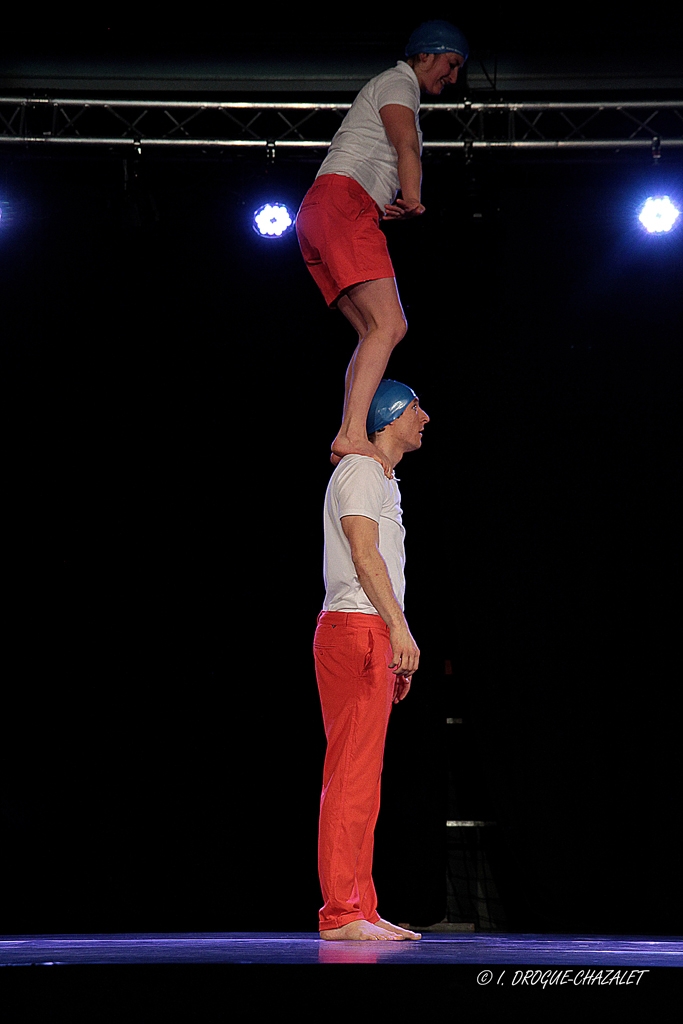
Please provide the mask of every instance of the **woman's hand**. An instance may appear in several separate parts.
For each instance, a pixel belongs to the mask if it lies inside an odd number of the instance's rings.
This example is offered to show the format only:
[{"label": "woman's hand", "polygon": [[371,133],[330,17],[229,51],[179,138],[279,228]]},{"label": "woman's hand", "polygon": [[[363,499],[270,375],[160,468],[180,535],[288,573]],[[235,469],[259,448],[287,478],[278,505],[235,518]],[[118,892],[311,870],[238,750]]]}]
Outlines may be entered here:
[{"label": "woman's hand", "polygon": [[385,213],[382,219],[387,220],[397,219],[404,220],[413,218],[421,215],[425,212],[425,208],[419,200],[406,200],[398,198],[393,204],[385,204]]}]

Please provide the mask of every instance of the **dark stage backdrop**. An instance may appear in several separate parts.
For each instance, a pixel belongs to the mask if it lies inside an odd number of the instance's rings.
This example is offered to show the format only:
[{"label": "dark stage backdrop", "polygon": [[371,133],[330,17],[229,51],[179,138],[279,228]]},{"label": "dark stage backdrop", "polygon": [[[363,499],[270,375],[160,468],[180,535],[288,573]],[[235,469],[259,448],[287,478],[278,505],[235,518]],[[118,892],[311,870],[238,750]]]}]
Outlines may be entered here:
[{"label": "dark stage backdrop", "polygon": [[[2,726],[3,932],[315,929],[318,902],[315,843],[323,742],[309,645],[321,597],[321,507],[353,336],[340,316],[327,312],[302,264],[294,238],[265,244],[249,229],[249,212],[267,198],[282,197],[297,205],[316,172],[314,162],[146,158],[125,168],[118,157],[40,160],[12,155],[2,165],[0,254],[6,391],[8,622]],[[425,218],[387,228],[410,328],[390,363],[391,374],[414,385],[431,417],[423,448],[400,465],[408,546],[408,617],[425,659],[409,699],[394,712],[387,752],[383,811],[377,837],[377,880],[385,915],[427,925],[445,914],[446,714],[464,717],[456,785],[459,814],[498,822],[497,876],[511,929],[659,932],[679,931],[682,898],[677,841],[680,420],[682,230],[669,239],[646,239],[635,229],[635,202],[648,190],[648,164],[478,159],[470,169],[455,157],[425,161]],[[680,185],[682,167],[669,158],[667,171]]]}]

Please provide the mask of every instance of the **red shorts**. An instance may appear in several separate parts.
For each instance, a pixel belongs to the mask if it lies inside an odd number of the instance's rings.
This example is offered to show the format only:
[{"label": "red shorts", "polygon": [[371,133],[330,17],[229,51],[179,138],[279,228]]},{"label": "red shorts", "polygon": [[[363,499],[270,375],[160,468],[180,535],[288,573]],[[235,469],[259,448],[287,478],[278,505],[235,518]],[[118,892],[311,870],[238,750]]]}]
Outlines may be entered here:
[{"label": "red shorts", "polygon": [[328,305],[333,307],[344,290],[361,282],[395,277],[384,234],[379,227],[380,210],[374,200],[354,179],[336,174],[327,174],[317,178],[305,197],[297,216],[296,227],[300,245],[306,264]]}]

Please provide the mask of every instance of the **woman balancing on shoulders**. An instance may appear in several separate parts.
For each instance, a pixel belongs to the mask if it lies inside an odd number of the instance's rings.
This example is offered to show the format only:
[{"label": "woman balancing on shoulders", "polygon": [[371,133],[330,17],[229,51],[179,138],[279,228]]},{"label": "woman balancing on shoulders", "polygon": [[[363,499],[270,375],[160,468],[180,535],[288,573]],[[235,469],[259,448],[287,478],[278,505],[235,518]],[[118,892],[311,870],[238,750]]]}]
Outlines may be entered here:
[{"label": "woman balancing on shoulders", "polygon": [[397,289],[394,271],[379,220],[407,220],[425,212],[421,200],[421,132],[419,126],[420,94],[439,95],[447,84],[454,84],[468,54],[468,43],[459,28],[440,20],[423,22],[412,34],[405,49],[406,58],[367,83],[356,98],[334,138],[314,182],[303,201],[297,217],[297,231],[304,260],[329,306],[340,310],[358,333],[359,341],[346,372],[343,423],[331,446],[333,462],[350,453],[372,456],[381,463],[388,477],[392,467],[367,437],[366,422],[369,406],[387,367],[392,349],[404,337],[407,326]]}]

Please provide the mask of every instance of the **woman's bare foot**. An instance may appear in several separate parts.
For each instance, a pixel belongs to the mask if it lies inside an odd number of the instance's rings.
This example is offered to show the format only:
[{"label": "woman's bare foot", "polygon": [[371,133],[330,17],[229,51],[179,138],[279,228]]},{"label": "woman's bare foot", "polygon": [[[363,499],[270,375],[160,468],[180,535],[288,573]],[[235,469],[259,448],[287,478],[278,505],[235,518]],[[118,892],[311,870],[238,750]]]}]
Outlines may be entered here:
[{"label": "woman's bare foot", "polygon": [[397,933],[405,930],[397,929],[395,933],[385,928],[379,927],[379,921],[377,925],[361,919],[349,923],[339,928],[320,931],[320,938],[324,940],[341,941],[371,940],[376,941],[399,941],[416,933],[406,932],[402,935]]},{"label": "woman's bare foot", "polygon": [[370,457],[379,462],[388,479],[393,479],[393,469],[387,457],[374,445],[366,439],[361,439],[355,442],[350,440],[344,435],[338,434],[332,444],[331,462],[335,465],[344,456],[350,454],[358,454]]},{"label": "woman's bare foot", "polygon": [[376,922],[377,926],[385,929],[389,932],[397,934],[400,938],[408,940],[417,940],[421,939],[421,934],[401,927],[383,919]]}]

